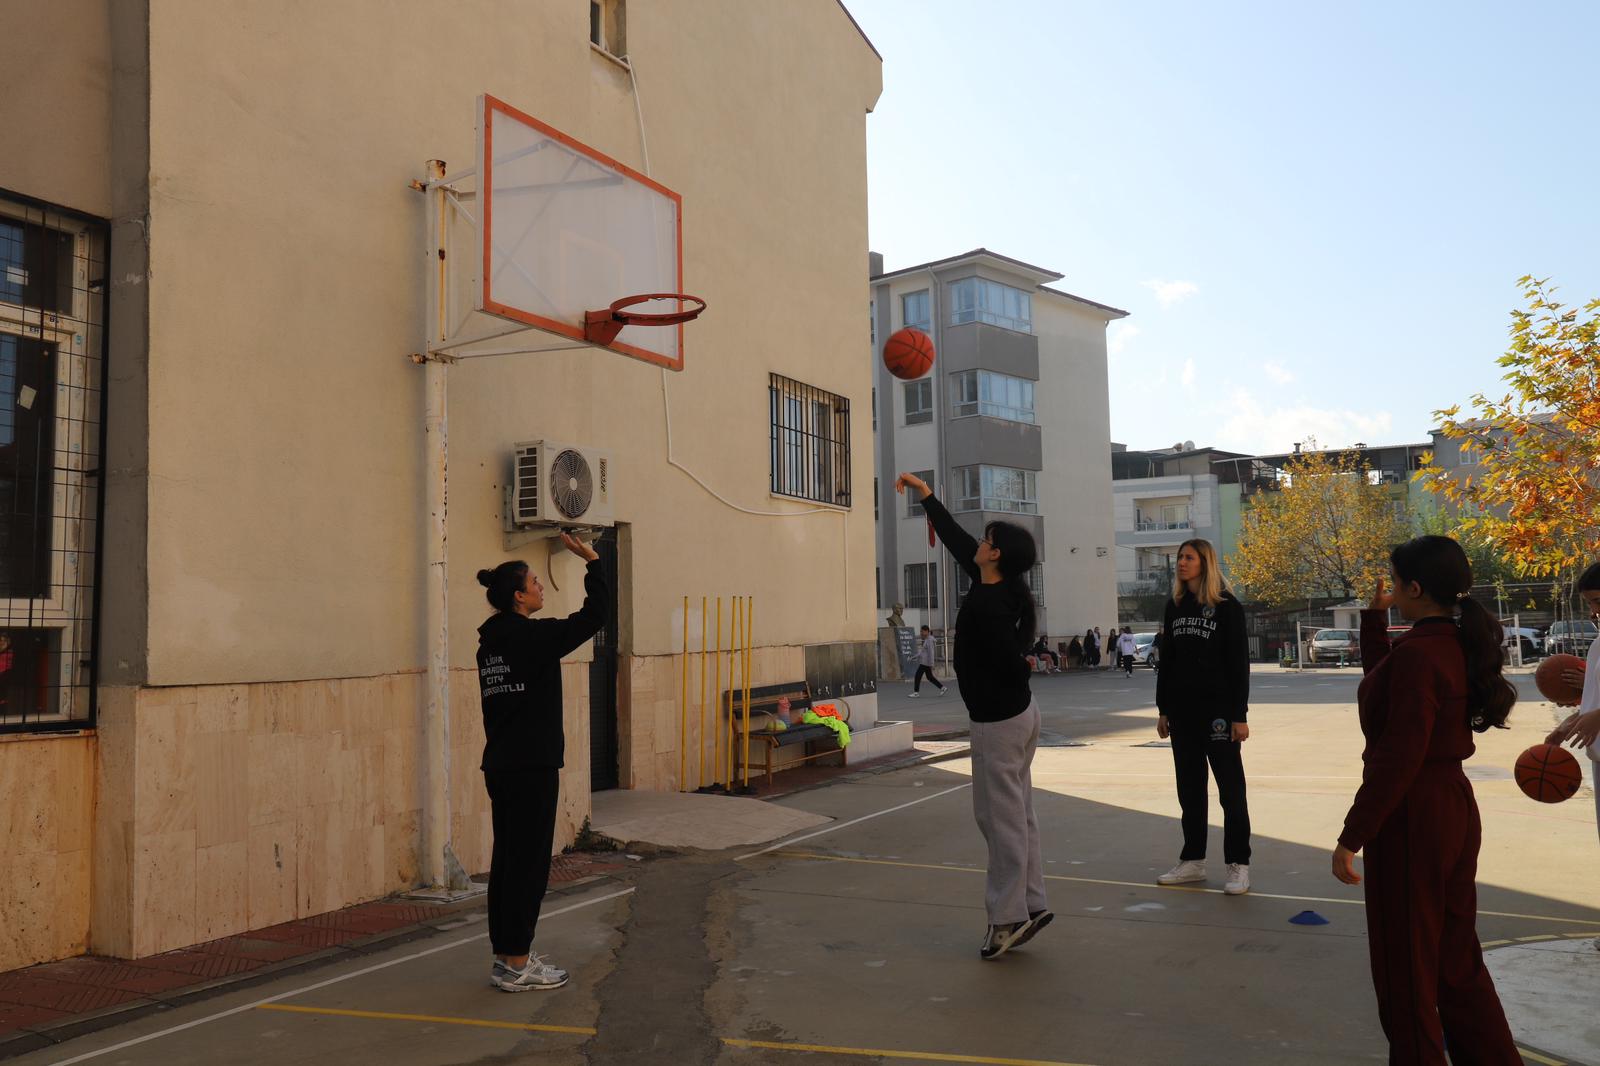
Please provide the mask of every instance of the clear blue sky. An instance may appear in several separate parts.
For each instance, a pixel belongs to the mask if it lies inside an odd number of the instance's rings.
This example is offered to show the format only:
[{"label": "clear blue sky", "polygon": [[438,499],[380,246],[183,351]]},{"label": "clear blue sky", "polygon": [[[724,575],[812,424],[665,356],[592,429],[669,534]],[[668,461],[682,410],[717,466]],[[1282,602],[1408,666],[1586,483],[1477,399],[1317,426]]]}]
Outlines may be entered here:
[{"label": "clear blue sky", "polygon": [[1328,445],[1426,440],[1434,410],[1501,387],[1499,366],[1520,274],[1550,275],[1571,304],[1600,295],[1600,84],[1593,48],[1600,35],[1600,4],[1357,3],[1334,5],[1018,0],[847,0],[847,6],[883,56],[884,95],[868,120],[871,242],[890,270],[981,246],[1064,273],[1061,288],[1133,312],[1111,331],[1111,437],[1135,447],[1164,447],[1182,439],[1247,451],[1282,452],[1309,433]]}]

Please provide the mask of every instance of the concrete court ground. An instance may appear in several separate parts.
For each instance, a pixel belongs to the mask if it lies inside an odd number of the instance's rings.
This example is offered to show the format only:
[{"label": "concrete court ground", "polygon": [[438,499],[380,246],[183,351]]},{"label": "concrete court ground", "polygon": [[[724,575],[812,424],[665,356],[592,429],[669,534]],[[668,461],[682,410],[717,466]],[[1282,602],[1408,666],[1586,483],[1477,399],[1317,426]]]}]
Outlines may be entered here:
[{"label": "concrete court ground", "polygon": [[[965,760],[857,777],[780,801],[836,820],[767,848],[662,855],[629,870],[627,879],[551,902],[538,945],[575,974],[567,989],[511,996],[489,989],[482,920],[353,962],[237,991],[14,1060],[23,1063],[326,1063],[773,1064],[808,1063],[1179,1064],[1359,1063],[1385,1061],[1368,974],[1361,896],[1328,876],[1329,851],[1360,771],[1352,670],[1342,675],[1258,673],[1247,762],[1252,792],[1255,892],[1239,899],[1220,895],[1220,854],[1209,886],[1161,890],[1149,882],[1174,859],[1178,839],[1168,751],[1153,743],[1150,674],[1039,679],[1047,742],[1035,763],[1036,801],[1056,922],[1025,949],[995,962],[979,961],[984,849],[972,820]],[[1600,858],[1590,794],[1556,807],[1536,805],[1519,794],[1507,771],[1517,751],[1540,738],[1557,712],[1534,702],[1518,705],[1514,729],[1485,736],[1472,769],[1485,824],[1478,927],[1528,1062],[1600,1065],[1600,954],[1589,943],[1600,931]],[[889,713],[960,710],[955,696],[912,703],[889,691]],[[1287,919],[1308,908],[1328,918],[1326,926],[1292,925]]]}]

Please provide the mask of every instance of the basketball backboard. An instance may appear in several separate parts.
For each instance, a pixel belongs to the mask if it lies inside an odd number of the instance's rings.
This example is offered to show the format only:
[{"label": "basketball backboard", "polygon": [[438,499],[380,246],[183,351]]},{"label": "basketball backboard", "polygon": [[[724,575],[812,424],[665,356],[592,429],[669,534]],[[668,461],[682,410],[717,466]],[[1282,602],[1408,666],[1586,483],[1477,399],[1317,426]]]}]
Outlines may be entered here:
[{"label": "basketball backboard", "polygon": [[[479,99],[477,142],[478,215],[474,309],[582,343],[585,337],[585,315],[635,293],[682,293],[681,197],[667,187],[498,99],[485,95]],[[683,325],[661,327],[627,325],[604,347],[675,370],[683,366]],[[658,300],[633,308],[641,312],[677,311],[678,300]]]}]

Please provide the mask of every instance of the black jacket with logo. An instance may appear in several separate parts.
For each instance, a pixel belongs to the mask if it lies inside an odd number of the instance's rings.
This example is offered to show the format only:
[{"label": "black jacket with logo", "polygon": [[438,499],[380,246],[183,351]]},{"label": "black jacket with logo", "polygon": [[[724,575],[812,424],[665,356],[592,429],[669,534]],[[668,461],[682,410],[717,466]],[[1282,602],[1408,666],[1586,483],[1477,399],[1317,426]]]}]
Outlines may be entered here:
[{"label": "black jacket with logo", "polygon": [[477,655],[486,741],[481,767],[485,771],[561,768],[564,764],[563,698],[560,661],[595,635],[606,622],[606,586],[597,560],[588,564],[585,580],[586,599],[579,611],[563,619],[531,618],[512,612],[497,612],[479,627],[480,646]]},{"label": "black jacket with logo", "polygon": [[1225,592],[1216,607],[1203,606],[1193,595],[1186,592],[1181,602],[1167,601],[1161,638],[1156,700],[1160,713],[1170,719],[1185,721],[1220,717],[1231,723],[1247,721],[1250,672],[1244,613],[1237,599]]}]

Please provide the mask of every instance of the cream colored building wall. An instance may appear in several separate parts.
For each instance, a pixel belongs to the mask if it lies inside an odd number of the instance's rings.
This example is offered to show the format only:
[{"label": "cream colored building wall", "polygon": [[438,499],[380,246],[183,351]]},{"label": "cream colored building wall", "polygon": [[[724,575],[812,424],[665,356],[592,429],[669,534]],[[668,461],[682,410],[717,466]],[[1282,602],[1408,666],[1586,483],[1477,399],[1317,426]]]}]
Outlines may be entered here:
[{"label": "cream colored building wall", "polygon": [[0,163],[0,188],[103,217],[112,215],[109,159],[111,130],[111,33],[106,0],[0,0],[0,126],[5,131],[8,149]]},{"label": "cream colored building wall", "polygon": [[1059,296],[1037,291],[1032,300],[1033,325],[1040,339],[1040,380],[1036,387],[1035,405],[1043,425],[1044,472],[1038,486],[1045,538],[1045,593],[1052,645],[1094,626],[1105,627],[1117,619],[1115,539],[1110,455],[1108,373],[1105,332],[1109,314]]},{"label": "cream colored building wall", "polygon": [[[150,681],[165,685],[381,675],[422,665],[422,373],[404,357],[420,345],[423,200],[405,186],[433,156],[460,170],[472,164],[474,97],[489,92],[642,169],[635,101],[625,72],[589,48],[585,4],[385,3],[216,5],[202,0],[170,0],[152,9]],[[687,371],[670,377],[677,459],[739,505],[760,510],[807,510],[769,496],[767,374],[775,370],[852,399],[855,509],[783,520],[738,514],[666,464],[660,373],[635,361],[586,352],[474,361],[451,370],[451,661],[469,667],[485,607],[472,573],[501,559],[501,490],[513,441],[549,436],[613,449],[620,520],[632,523],[631,651],[665,655],[680,644],[677,614],[683,593],[755,594],[762,644],[872,637],[871,438],[859,297],[866,264],[865,114],[881,87],[878,60],[836,4],[709,1],[686,6],[633,5],[628,19],[655,177],[684,195],[685,283],[712,307],[687,333]],[[577,567],[558,559],[553,612],[576,607]],[[544,569],[539,546],[516,551]]]}]

